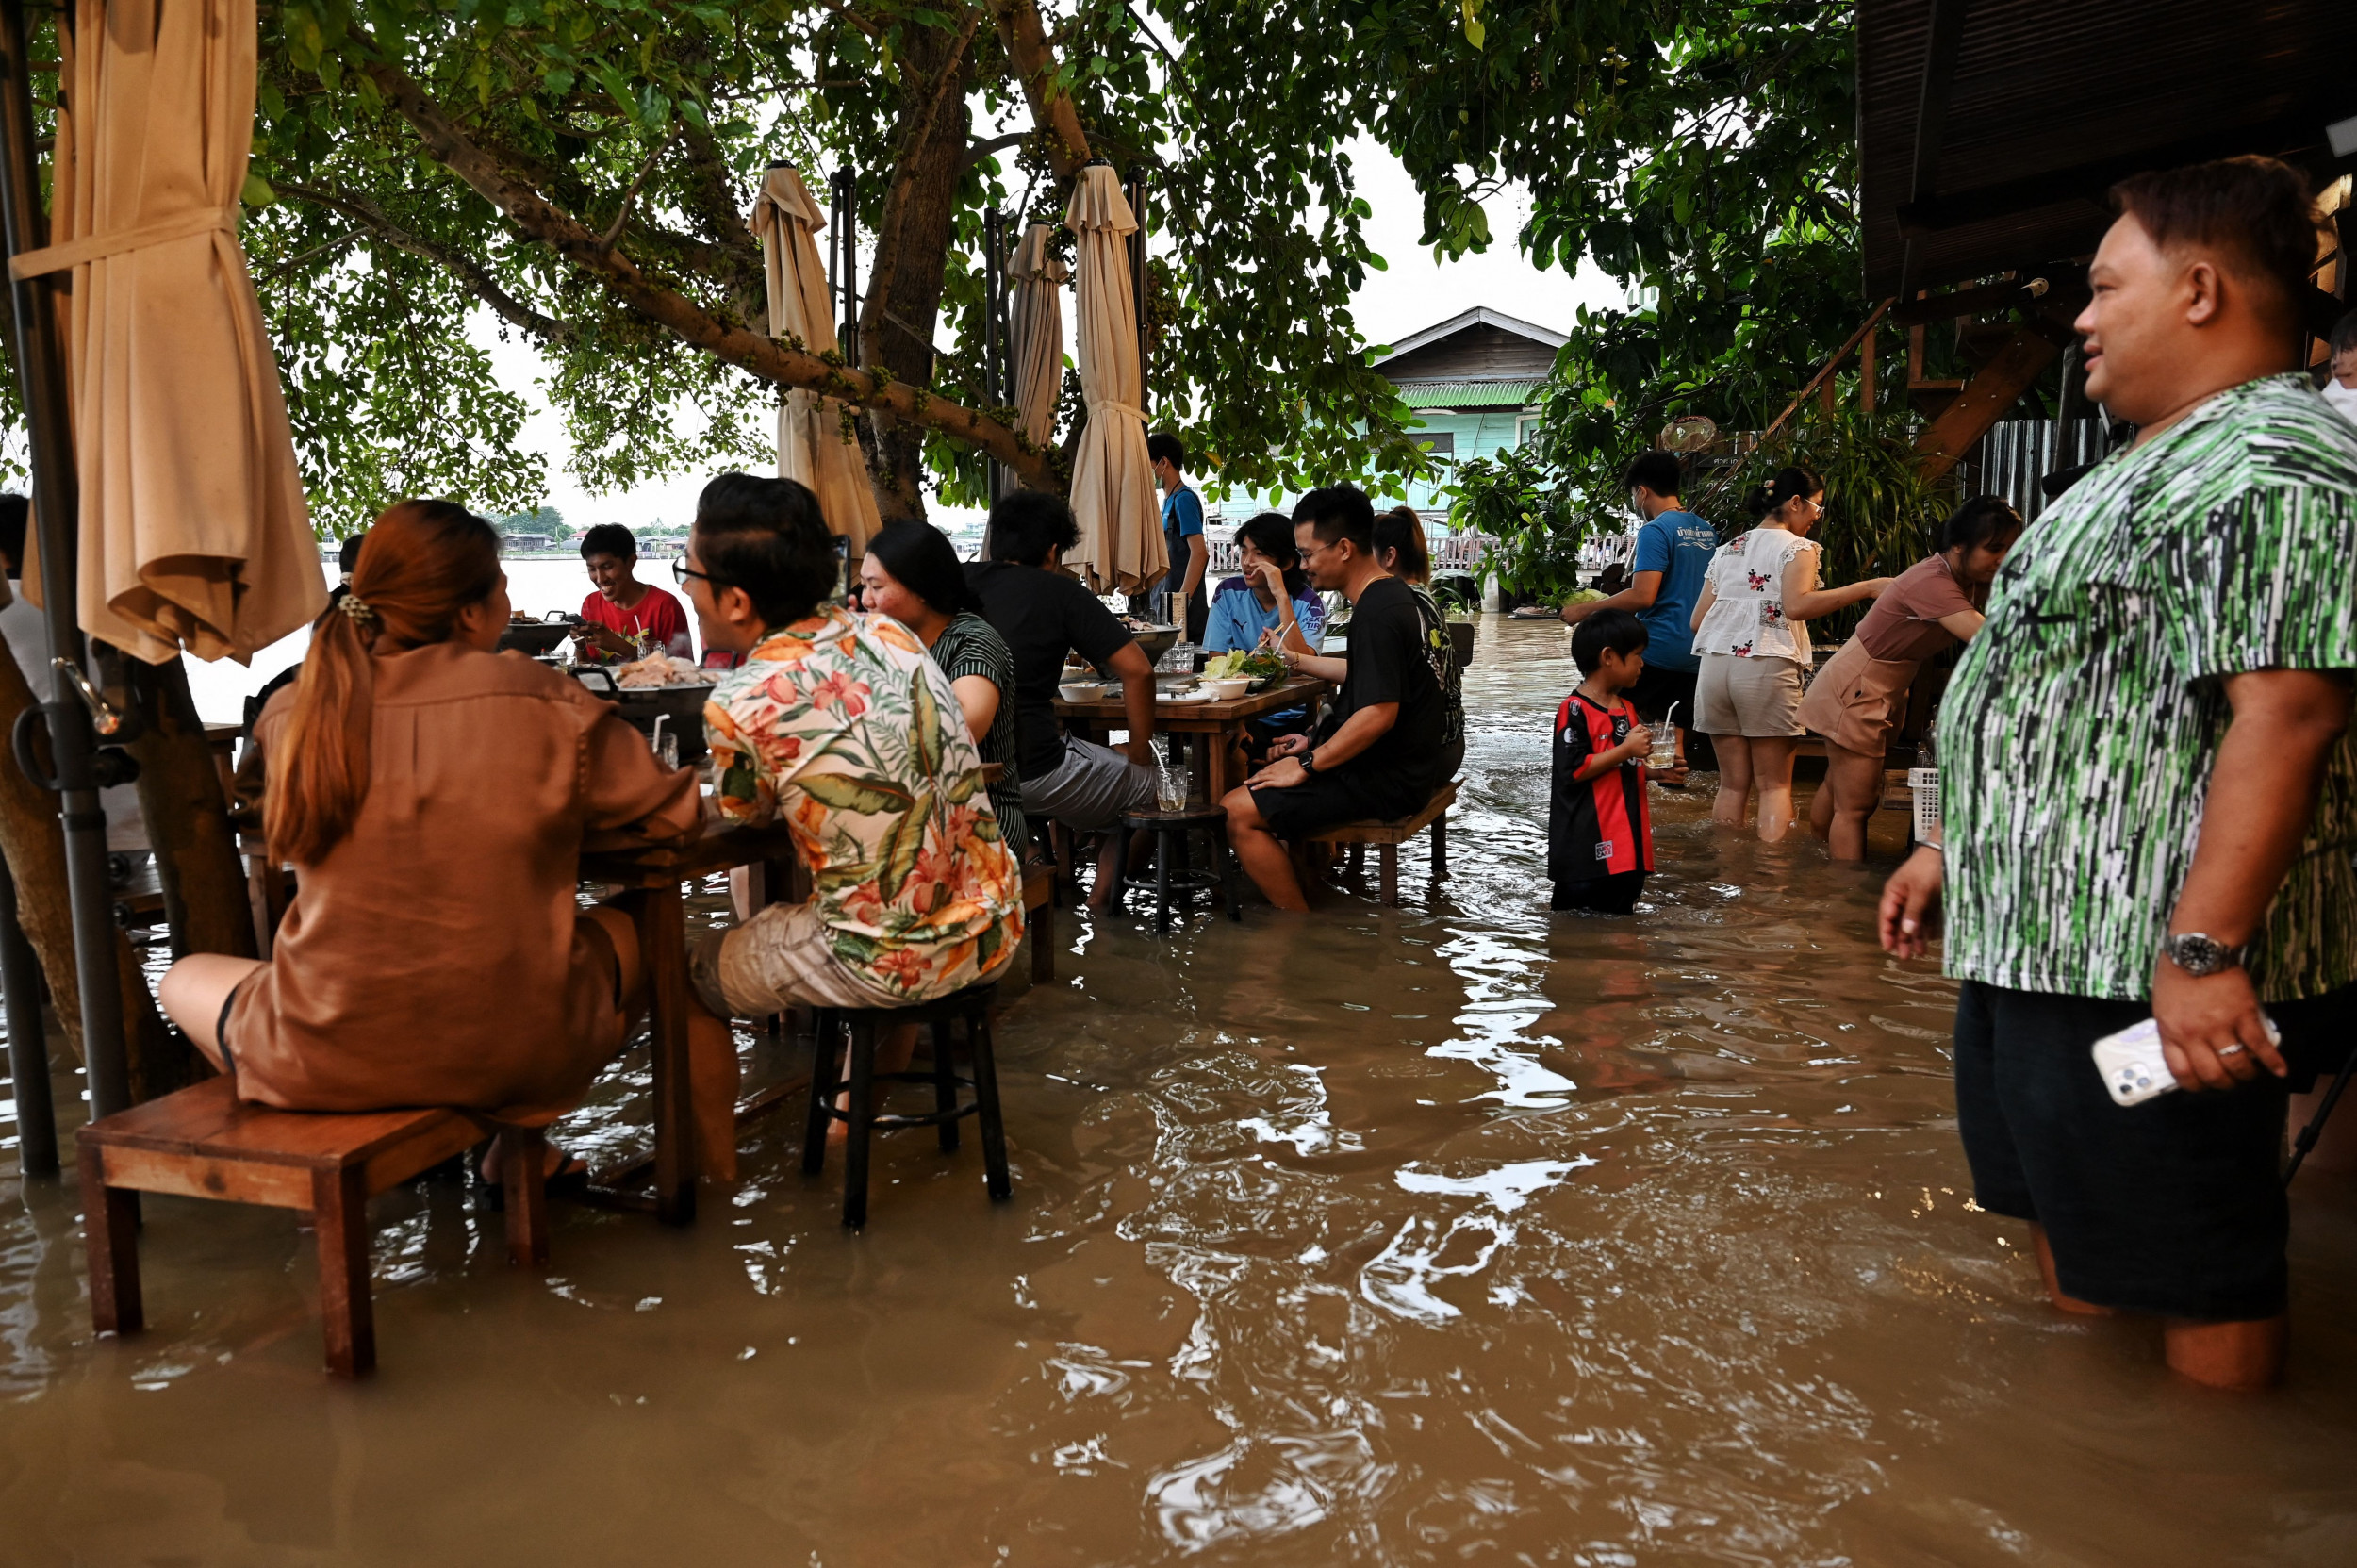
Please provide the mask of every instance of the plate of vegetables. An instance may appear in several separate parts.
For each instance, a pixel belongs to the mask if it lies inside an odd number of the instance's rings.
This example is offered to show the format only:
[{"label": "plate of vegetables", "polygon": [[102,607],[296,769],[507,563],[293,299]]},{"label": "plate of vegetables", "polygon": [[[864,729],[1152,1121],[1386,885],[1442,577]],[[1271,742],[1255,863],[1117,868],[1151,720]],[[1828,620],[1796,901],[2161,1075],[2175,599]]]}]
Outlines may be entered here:
[{"label": "plate of vegetables", "polygon": [[1204,680],[1243,678],[1252,681],[1249,690],[1257,692],[1284,678],[1286,668],[1281,658],[1268,651],[1257,650],[1215,654],[1209,657],[1201,673]]}]

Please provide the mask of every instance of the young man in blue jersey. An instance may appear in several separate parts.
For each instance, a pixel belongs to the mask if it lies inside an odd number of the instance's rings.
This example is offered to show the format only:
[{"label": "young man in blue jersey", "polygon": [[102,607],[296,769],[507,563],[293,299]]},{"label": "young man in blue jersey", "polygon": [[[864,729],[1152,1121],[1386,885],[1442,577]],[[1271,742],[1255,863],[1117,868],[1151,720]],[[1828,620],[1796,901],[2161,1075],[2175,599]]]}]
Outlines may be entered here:
[{"label": "young man in blue jersey", "polygon": [[1163,493],[1162,519],[1170,569],[1159,587],[1170,591],[1184,609],[1174,608],[1173,615],[1184,628],[1184,641],[1200,645],[1207,627],[1209,609],[1208,569],[1209,549],[1201,497],[1185,482],[1182,471],[1186,459],[1185,448],[1176,436],[1159,431],[1148,437],[1148,453],[1158,485]]}]

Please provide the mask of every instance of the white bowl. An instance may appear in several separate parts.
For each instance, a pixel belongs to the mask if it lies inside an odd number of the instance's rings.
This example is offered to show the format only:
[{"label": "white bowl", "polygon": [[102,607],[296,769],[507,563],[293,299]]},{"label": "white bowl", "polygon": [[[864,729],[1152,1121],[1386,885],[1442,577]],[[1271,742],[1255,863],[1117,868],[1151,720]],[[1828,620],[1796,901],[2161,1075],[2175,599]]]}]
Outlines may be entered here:
[{"label": "white bowl", "polygon": [[1106,690],[1105,684],[1098,682],[1062,683],[1059,687],[1060,694],[1064,701],[1075,703],[1092,702],[1101,700]]},{"label": "white bowl", "polygon": [[1212,701],[1233,701],[1247,695],[1253,683],[1249,677],[1229,677],[1207,680],[1201,683],[1203,689],[1209,692]]}]

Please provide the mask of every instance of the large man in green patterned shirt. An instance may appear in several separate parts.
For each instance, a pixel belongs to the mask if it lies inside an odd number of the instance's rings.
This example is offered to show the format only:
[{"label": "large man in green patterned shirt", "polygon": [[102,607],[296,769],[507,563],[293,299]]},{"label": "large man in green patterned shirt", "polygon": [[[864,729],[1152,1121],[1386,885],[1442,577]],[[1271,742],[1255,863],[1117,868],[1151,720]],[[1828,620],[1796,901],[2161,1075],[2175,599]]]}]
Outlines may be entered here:
[{"label": "large man in green patterned shirt", "polygon": [[[1994,587],[1987,621],[1961,659],[1944,702],[1945,851],[1921,850],[1892,878],[1882,907],[1884,944],[1903,955],[1923,951],[1925,912],[1945,893],[1948,972],[1962,979],[1955,1053],[1960,1128],[1982,1207],[2031,1221],[2050,1293],[2064,1309],[2161,1316],[2169,1364],[2198,1381],[2259,1386],[2279,1376],[2284,1341],[2286,1209],[2278,1175],[2287,1095],[2357,1032],[2357,753],[2347,734],[2357,648],[2357,436],[2295,371],[2305,344],[2299,308],[2317,253],[2318,221],[2300,175],[2272,159],[2240,158],[2131,179],[2114,192],[2119,214],[2090,267],[2093,301],[2081,318],[2091,398],[2139,428],[2135,445],[2093,470],[2021,538]],[[2183,1091],[2125,1109],[2110,1101],[2088,1054],[2092,1042],[2150,1016]]]}]

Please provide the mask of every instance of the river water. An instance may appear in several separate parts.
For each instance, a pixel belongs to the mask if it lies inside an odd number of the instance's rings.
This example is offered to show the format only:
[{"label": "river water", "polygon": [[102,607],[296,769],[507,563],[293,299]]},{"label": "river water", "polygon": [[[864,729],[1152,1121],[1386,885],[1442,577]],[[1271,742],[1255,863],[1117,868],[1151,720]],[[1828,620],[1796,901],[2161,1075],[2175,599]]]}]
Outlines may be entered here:
[{"label": "river water", "polygon": [[[376,1378],[346,1388],[320,1374],[309,1239],[278,1213],[151,1198],[142,1243],[151,1331],[124,1344],[90,1335],[71,1183],[0,1185],[0,1562],[133,1563],[1349,1563],[2244,1565],[2357,1562],[2357,1199],[2305,1177],[2294,1206],[2295,1349],[2284,1393],[2222,1397],[2169,1379],[2150,1327],[2060,1318],[2044,1306],[2019,1229],[1970,1207],[1944,1055],[1953,989],[1930,966],[1885,962],[1869,935],[1878,868],[1836,867],[1807,840],[1767,849],[1702,821],[1705,797],[1657,795],[1660,870],[1635,919],[1546,915],[1542,876],[1548,718],[1574,679],[1560,628],[1487,620],[1466,681],[1471,734],[1449,880],[1434,894],[1419,847],[1402,867],[1408,909],[1342,896],[1298,924],[1251,905],[1242,925],[1198,917],[1161,938],[1145,917],[1063,918],[1057,982],[1015,1000],[997,1032],[1016,1181],[1012,1203],[988,1204],[974,1143],[946,1158],[925,1134],[881,1140],[867,1231],[840,1230],[835,1181],[799,1175],[796,1114],[749,1134],[744,1183],[682,1233],[637,1214],[560,1207],[552,1270],[539,1279],[505,1265],[498,1225],[459,1185],[429,1183],[379,1200]],[[563,1134],[603,1158],[644,1137],[643,1065],[631,1058]],[[755,1045],[755,1078],[799,1070],[789,1049]]]}]

